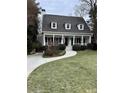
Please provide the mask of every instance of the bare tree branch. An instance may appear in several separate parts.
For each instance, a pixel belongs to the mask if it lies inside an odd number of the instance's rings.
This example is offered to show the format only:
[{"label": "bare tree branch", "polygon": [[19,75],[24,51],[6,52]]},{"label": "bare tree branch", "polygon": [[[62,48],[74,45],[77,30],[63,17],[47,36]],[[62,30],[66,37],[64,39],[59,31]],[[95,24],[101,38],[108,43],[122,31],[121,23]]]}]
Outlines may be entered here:
[{"label": "bare tree branch", "polygon": [[94,39],[96,43],[97,39],[97,0],[80,0],[80,4],[76,6],[75,13],[80,16],[81,16],[85,17],[83,16],[88,15],[90,19],[88,20],[90,24],[89,23],[90,29],[91,27],[93,32],[94,30]]}]

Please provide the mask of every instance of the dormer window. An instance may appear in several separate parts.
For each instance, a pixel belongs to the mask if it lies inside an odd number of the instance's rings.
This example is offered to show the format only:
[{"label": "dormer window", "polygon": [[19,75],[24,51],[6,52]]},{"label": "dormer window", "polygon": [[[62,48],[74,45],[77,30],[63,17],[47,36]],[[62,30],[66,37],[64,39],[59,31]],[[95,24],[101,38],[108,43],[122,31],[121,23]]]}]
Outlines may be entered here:
[{"label": "dormer window", "polygon": [[84,30],[84,25],[83,24],[79,24],[77,25],[78,29],[79,30]]},{"label": "dormer window", "polygon": [[65,25],[65,29],[68,30],[72,29],[71,28],[71,24],[70,23],[66,23]]},{"label": "dormer window", "polygon": [[51,28],[53,29],[57,29],[57,22],[51,22]]}]

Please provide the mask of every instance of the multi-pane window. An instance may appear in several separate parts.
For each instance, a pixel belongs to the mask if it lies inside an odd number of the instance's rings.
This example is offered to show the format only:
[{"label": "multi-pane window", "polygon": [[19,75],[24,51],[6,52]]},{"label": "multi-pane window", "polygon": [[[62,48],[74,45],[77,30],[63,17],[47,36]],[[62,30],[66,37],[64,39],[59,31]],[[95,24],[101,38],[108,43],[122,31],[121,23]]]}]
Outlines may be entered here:
[{"label": "multi-pane window", "polygon": [[51,28],[53,29],[57,29],[57,22],[51,22]]},{"label": "multi-pane window", "polygon": [[66,23],[65,25],[65,29],[70,30],[71,28],[71,24],[70,23]]},{"label": "multi-pane window", "polygon": [[84,30],[84,25],[83,24],[79,24],[77,25],[78,29],[79,30]]}]

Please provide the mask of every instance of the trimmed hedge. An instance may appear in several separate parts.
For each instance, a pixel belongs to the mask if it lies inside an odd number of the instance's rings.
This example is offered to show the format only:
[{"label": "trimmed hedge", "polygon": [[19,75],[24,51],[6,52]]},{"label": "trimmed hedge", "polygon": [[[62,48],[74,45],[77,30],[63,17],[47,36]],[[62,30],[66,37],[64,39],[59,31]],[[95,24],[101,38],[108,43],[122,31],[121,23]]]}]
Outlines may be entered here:
[{"label": "trimmed hedge", "polygon": [[55,51],[53,49],[49,48],[45,50],[43,56],[53,56]]},{"label": "trimmed hedge", "polygon": [[93,45],[91,44],[87,44],[87,49],[93,49]]},{"label": "trimmed hedge", "polygon": [[73,45],[72,49],[75,51],[79,51],[87,49],[96,50],[97,50],[97,44],[93,43],[94,44],[87,44],[87,46],[81,45]]},{"label": "trimmed hedge", "polygon": [[58,47],[59,50],[65,50],[66,47],[65,44],[59,44]]},{"label": "trimmed hedge", "polygon": [[[61,44],[57,46],[49,46],[50,47],[52,47],[52,49],[57,50],[65,50],[66,46],[63,44]],[[42,52],[46,50],[48,48],[48,46],[41,46],[39,47],[40,46],[36,47],[36,52]]]},{"label": "trimmed hedge", "polygon": [[81,46],[81,50],[85,50],[86,48],[86,46]]},{"label": "trimmed hedge", "polygon": [[[60,56],[65,54],[65,50],[61,50],[60,51],[59,46],[48,46],[48,47],[44,52],[43,56],[46,57],[51,57]],[[62,49],[63,49],[63,48],[62,47]]]},{"label": "trimmed hedge", "polygon": [[91,43],[93,44],[87,44],[87,49],[96,50],[97,50],[97,44],[95,43]]},{"label": "trimmed hedge", "polygon": [[86,48],[86,46],[78,45],[73,45],[72,49],[76,51],[85,50]]}]

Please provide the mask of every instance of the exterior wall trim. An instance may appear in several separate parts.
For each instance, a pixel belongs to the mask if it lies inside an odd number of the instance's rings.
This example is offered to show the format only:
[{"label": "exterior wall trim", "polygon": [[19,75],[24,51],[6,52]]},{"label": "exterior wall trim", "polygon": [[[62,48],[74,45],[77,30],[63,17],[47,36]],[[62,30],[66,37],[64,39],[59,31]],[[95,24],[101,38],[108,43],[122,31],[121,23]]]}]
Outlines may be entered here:
[{"label": "exterior wall trim", "polygon": [[[80,35],[78,36],[83,35],[89,35],[87,36],[92,35],[93,35],[92,31],[91,33],[84,33],[80,32],[82,33],[78,32],[79,33],[73,32],[55,32],[47,31],[43,31],[43,33],[51,35],[55,34],[56,35],[62,35],[62,34],[66,36],[71,35]],[[39,33],[39,35],[40,35],[40,34]]]}]

